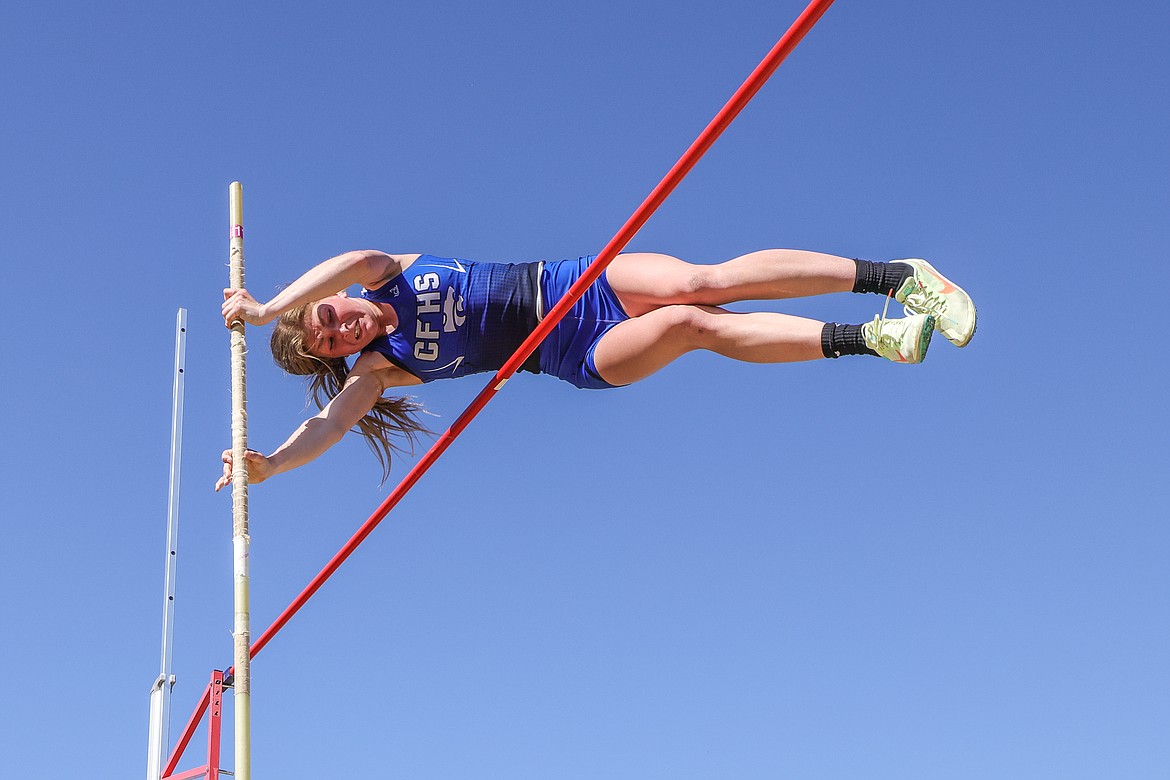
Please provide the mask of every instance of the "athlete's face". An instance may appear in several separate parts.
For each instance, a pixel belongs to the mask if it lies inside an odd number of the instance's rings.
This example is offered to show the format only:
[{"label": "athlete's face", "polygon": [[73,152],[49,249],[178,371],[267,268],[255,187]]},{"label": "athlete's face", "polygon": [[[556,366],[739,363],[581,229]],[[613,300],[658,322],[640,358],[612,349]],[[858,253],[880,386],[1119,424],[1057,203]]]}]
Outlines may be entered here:
[{"label": "athlete's face", "polygon": [[387,332],[386,326],[379,323],[382,318],[380,310],[372,303],[364,299],[335,295],[313,303],[308,308],[305,325],[306,348],[310,354],[323,358],[344,357],[358,353],[374,339]]}]

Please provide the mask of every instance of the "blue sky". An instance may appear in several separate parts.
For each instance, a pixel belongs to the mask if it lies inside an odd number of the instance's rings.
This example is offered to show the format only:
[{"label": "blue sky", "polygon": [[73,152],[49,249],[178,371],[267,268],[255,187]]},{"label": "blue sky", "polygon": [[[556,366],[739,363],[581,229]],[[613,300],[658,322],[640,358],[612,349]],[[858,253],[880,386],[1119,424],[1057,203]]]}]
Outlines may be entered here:
[{"label": "blue sky", "polygon": [[[623,391],[588,393],[546,377],[518,376],[253,666],[253,767],[258,776],[593,778],[1077,778],[1165,776],[1170,766],[1170,653],[1164,331],[1170,172],[1166,3],[862,3],[838,2],[629,247],[708,263],[772,245],[880,259],[925,256],[970,290],[980,308],[980,333],[962,352],[939,339],[922,367],[859,359],[762,368],[696,354]],[[802,3],[602,2],[578,5],[442,1],[393,3],[6,6],[0,13],[0,254],[10,359],[0,391],[6,411],[0,498],[0,609],[12,686],[0,723],[0,746],[12,777],[132,777],[145,767],[147,692],[158,668],[175,310],[190,311],[172,732],[184,723],[212,668],[231,663],[231,500],[211,491],[229,432],[228,338],[217,312],[227,277],[227,183],[244,181],[248,286],[263,297],[320,259],[356,247],[517,262],[598,252],[804,7]],[[251,490],[253,633],[259,633],[363,521],[410,465],[400,459],[388,484],[356,437],[309,466]],[[249,370],[251,444],[270,452],[305,415],[301,384],[270,364],[264,332],[252,331]],[[872,318],[879,299],[848,295],[751,306],[849,322]],[[487,381],[485,377],[430,385],[418,393],[445,428]],[[198,765],[202,733],[182,767]]]}]

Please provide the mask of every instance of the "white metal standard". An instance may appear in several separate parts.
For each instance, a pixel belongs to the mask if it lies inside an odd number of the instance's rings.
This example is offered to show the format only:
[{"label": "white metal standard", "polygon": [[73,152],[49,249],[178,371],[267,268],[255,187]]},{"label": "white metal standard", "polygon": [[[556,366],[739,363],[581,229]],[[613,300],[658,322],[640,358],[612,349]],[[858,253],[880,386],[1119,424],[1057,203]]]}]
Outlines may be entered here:
[{"label": "white metal standard", "polygon": [[185,377],[185,350],[187,319],[187,310],[178,308],[176,326],[172,413],[166,561],[164,583],[163,622],[160,674],[153,684],[150,695],[150,715],[147,780],[159,780],[169,744],[169,727],[171,694],[175,681],[172,671],[172,648],[176,587],[178,525]]},{"label": "white metal standard", "polygon": [[[232,440],[233,476],[232,492],[233,504],[234,606],[234,679],[233,686],[235,738],[235,780],[250,780],[250,658],[248,472],[245,454],[247,449],[246,378],[246,360],[245,325],[241,320],[231,323]],[[244,288],[244,274],[242,184],[234,181],[229,188],[230,236],[229,250],[230,268],[230,288],[237,289]]]}]

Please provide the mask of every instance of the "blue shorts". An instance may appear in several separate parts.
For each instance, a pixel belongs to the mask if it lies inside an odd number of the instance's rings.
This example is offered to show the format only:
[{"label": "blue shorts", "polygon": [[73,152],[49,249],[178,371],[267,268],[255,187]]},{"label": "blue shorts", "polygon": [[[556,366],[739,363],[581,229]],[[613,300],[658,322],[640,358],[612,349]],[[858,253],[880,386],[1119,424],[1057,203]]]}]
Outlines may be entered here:
[{"label": "blue shorts", "polygon": [[[602,378],[595,367],[594,354],[598,341],[613,326],[629,319],[603,272],[543,341],[540,348],[540,372],[555,376],[583,389],[602,389],[615,387]],[[596,257],[591,255],[574,260],[564,260],[544,263],[540,281],[542,303],[540,317],[555,306]]]}]

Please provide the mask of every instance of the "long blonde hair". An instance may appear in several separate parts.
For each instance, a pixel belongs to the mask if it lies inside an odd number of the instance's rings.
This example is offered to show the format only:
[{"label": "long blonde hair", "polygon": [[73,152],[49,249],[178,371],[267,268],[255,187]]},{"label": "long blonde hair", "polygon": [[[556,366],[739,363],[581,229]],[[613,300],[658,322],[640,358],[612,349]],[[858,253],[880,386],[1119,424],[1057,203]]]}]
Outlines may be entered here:
[{"label": "long blonde hair", "polygon": [[[289,374],[308,376],[308,395],[320,410],[341,391],[349,374],[349,367],[344,358],[322,358],[311,355],[305,347],[305,318],[311,303],[299,306],[279,316],[275,324],[270,343],[275,363]],[[418,435],[433,432],[419,420],[418,415],[425,412],[424,406],[407,397],[379,398],[371,410],[359,420],[354,430],[364,438],[382,466],[384,480],[389,476],[392,452],[413,453]],[[402,446],[394,439],[405,440],[407,446]]]}]

